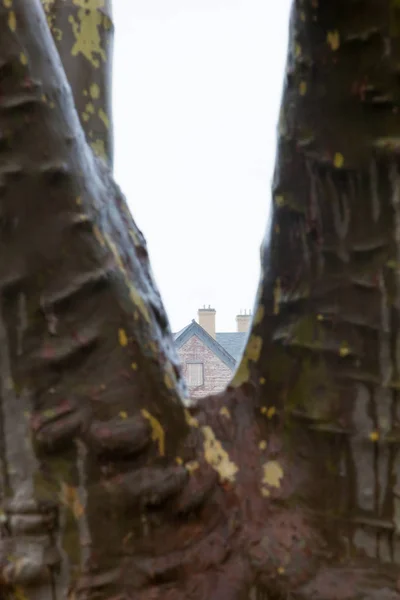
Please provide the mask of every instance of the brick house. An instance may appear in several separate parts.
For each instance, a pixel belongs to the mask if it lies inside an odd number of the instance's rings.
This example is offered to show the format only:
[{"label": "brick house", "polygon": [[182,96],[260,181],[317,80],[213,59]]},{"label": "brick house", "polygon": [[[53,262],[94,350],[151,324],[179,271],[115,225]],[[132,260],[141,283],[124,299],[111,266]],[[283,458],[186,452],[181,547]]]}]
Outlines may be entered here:
[{"label": "brick house", "polygon": [[184,375],[188,385],[190,396],[196,398],[223,391],[231,379],[243,351],[251,319],[251,314],[240,314],[236,316],[237,332],[218,333],[215,329],[216,313],[215,309],[209,307],[198,310],[198,324],[194,319],[190,324],[174,335],[175,341],[180,358]]}]

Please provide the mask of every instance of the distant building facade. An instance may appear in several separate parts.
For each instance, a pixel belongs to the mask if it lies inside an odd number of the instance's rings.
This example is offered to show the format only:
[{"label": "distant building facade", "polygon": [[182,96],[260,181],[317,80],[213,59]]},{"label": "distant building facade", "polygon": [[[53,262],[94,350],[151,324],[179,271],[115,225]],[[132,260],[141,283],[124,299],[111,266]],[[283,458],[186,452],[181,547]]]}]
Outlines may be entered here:
[{"label": "distant building facade", "polygon": [[198,310],[198,323],[194,320],[186,327],[174,335],[175,341],[180,358],[184,375],[192,398],[198,398],[223,391],[232,378],[238,362],[243,351],[252,317],[250,313],[240,314],[236,316],[237,332],[216,333],[216,310],[210,307]]}]

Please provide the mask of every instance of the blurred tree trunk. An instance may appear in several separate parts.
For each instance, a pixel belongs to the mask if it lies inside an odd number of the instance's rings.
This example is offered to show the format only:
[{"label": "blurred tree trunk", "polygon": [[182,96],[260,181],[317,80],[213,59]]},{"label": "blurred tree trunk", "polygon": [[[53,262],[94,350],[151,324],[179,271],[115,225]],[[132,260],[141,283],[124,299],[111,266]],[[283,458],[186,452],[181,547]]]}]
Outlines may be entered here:
[{"label": "blurred tree trunk", "polygon": [[[0,10],[0,354],[2,538],[0,546],[2,594],[11,598],[113,600],[197,599],[234,600],[399,600],[399,391],[398,351],[400,235],[399,120],[399,7],[390,0],[299,0],[294,6],[274,184],[272,220],[262,252],[262,273],[251,334],[236,376],[225,392],[188,411],[184,406],[185,392],[165,312],[152,278],[144,241],[105,165],[96,159],[83,138],[82,125],[90,142],[91,120],[85,118],[84,92],[104,103],[110,88],[108,37],[98,10],[111,10],[102,0],[43,2],[74,97],[57,54],[39,0],[4,0]],[[111,129],[102,130],[105,149],[111,163]],[[110,118],[110,105],[105,103],[88,113],[99,116],[100,107]]]}]

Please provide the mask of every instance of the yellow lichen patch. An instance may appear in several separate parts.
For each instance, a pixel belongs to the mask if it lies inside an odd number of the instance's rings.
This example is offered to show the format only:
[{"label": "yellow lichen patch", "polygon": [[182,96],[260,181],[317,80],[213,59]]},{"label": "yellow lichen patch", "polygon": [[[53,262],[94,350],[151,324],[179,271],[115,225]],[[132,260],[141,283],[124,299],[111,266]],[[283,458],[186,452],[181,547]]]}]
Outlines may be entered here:
[{"label": "yellow lichen patch", "polygon": [[104,238],[98,227],[95,224],[93,227],[93,231],[96,238],[103,248],[104,246],[105,248],[106,243]]},{"label": "yellow lichen patch", "polygon": [[278,315],[280,310],[280,305],[282,294],[282,292],[280,278],[277,278],[274,288],[273,292],[274,300],[274,306],[273,311],[275,315]]},{"label": "yellow lichen patch", "polygon": [[8,25],[11,31],[15,32],[16,30],[17,23],[16,16],[14,11],[10,11],[8,15]]},{"label": "yellow lichen patch", "polygon": [[151,340],[147,343],[147,347],[150,348],[151,351],[154,356],[158,356],[160,350],[156,341]]},{"label": "yellow lichen patch", "polygon": [[230,419],[231,417],[230,411],[229,411],[227,407],[225,407],[225,406],[221,408],[220,411],[219,410],[221,416],[225,416],[225,417]]},{"label": "yellow lichen patch", "polygon": [[88,218],[86,214],[84,213],[79,213],[81,214],[77,214],[76,218],[76,222],[80,222],[82,223],[87,222]]},{"label": "yellow lichen patch", "polygon": [[79,7],[76,21],[72,14],[69,18],[75,38],[75,43],[72,48],[71,52],[72,56],[76,56],[81,53],[95,68],[99,68],[100,64],[99,56],[105,63],[106,59],[106,53],[102,45],[100,29],[104,22],[103,15],[100,9],[104,8],[105,0],[73,0],[74,4]]},{"label": "yellow lichen patch", "polygon": [[259,449],[263,451],[264,450],[266,450],[267,446],[267,442],[265,440],[261,440],[263,441],[260,441],[259,445]]},{"label": "yellow lichen patch", "polygon": [[136,289],[131,283],[130,286],[130,297],[132,301],[139,310],[145,320],[149,323],[151,322],[150,315],[147,307],[143,299],[140,295]]},{"label": "yellow lichen patch", "polygon": [[317,320],[321,322],[322,321],[324,320],[324,316],[320,314],[317,315]]},{"label": "yellow lichen patch", "polygon": [[260,324],[264,318],[265,310],[263,305],[260,305],[258,308],[256,313],[253,319],[253,324],[256,325]]},{"label": "yellow lichen patch", "polygon": [[52,32],[53,36],[56,41],[61,41],[63,34],[62,30],[54,26],[56,17],[55,10],[54,11],[55,0],[41,0],[43,6],[45,11],[46,15],[47,22],[49,27]]},{"label": "yellow lichen patch", "polygon": [[350,353],[350,351],[348,343],[344,341],[341,345],[339,350],[339,354],[341,357],[345,357],[349,355]]},{"label": "yellow lichen patch", "polygon": [[95,113],[95,108],[92,102],[88,102],[85,107],[85,111],[82,114],[82,118],[85,122],[89,121],[90,117]]},{"label": "yellow lichen patch", "polygon": [[130,235],[135,245],[136,246],[140,246],[140,241],[138,236],[136,232],[135,231],[130,229],[129,232]]},{"label": "yellow lichen patch", "polygon": [[295,46],[294,52],[295,58],[300,58],[300,57],[302,53],[302,49],[300,45],[301,44],[296,43]]},{"label": "yellow lichen patch", "polygon": [[26,66],[28,62],[27,55],[26,57],[25,53],[21,52],[20,55],[20,60],[21,64],[25,66],[25,64]]},{"label": "yellow lichen patch", "polygon": [[237,387],[249,380],[250,375],[249,364],[250,361],[257,362],[260,356],[262,345],[262,339],[260,336],[252,335],[249,339],[242,359],[238,369],[236,372],[231,384],[233,387]]},{"label": "yellow lichen patch", "polygon": [[101,158],[105,159],[107,158],[107,154],[105,148],[104,140],[98,139],[93,141],[90,145],[93,150],[95,154]]},{"label": "yellow lichen patch", "polygon": [[164,383],[167,388],[167,389],[172,390],[174,389],[174,382],[172,377],[170,373],[166,372],[164,376]]},{"label": "yellow lichen patch", "polygon": [[61,484],[61,490],[60,497],[61,501],[64,505],[68,506],[73,513],[76,519],[78,519],[83,515],[84,511],[83,505],[80,500],[77,488],[68,485],[63,482]]},{"label": "yellow lichen patch", "polygon": [[260,385],[265,385],[266,381],[267,380],[263,377],[260,377],[259,380]]},{"label": "yellow lichen patch", "polygon": [[300,11],[300,18],[302,22],[305,22],[306,20],[306,16],[304,11]]},{"label": "yellow lichen patch", "polygon": [[129,294],[132,301],[139,310],[142,315],[143,318],[149,323],[150,323],[150,315],[146,305],[143,299],[135,287],[131,284],[129,287]]},{"label": "yellow lichen patch", "polygon": [[282,575],[283,574],[285,573],[285,568],[281,566],[281,568],[280,566],[277,570],[278,574]]},{"label": "yellow lichen patch", "polygon": [[112,29],[112,22],[108,15],[103,15],[103,26],[106,31],[108,31]]},{"label": "yellow lichen patch", "polygon": [[107,244],[110,249],[111,250],[114,257],[116,263],[120,271],[125,275],[126,275],[126,271],[123,262],[116,246],[109,236],[107,235],[106,234],[105,239]]},{"label": "yellow lichen patch", "polygon": [[380,436],[378,431],[374,431],[370,433],[369,437],[372,442],[376,442],[378,441]]},{"label": "yellow lichen patch", "polygon": [[126,411],[120,411],[119,414],[120,417],[125,420],[128,418],[128,415]]},{"label": "yellow lichen patch", "polygon": [[56,41],[61,41],[63,36],[63,32],[62,30],[58,28],[52,27],[51,30],[52,28],[53,37],[54,37]]},{"label": "yellow lichen patch", "polygon": [[136,371],[138,368],[138,367],[137,363],[133,362],[132,364],[131,362],[131,366],[132,370]]},{"label": "yellow lichen patch", "polygon": [[266,487],[262,487],[261,489],[261,493],[264,497],[268,497],[270,496],[270,492]]},{"label": "yellow lichen patch", "polygon": [[219,474],[221,481],[227,481],[234,482],[238,468],[236,464],[232,461],[231,461],[229,456],[222,446],[219,440],[217,440],[213,431],[210,426],[201,427],[204,438],[204,453],[205,459],[215,470]]},{"label": "yellow lichen patch", "polygon": [[185,467],[189,473],[190,474],[194,473],[195,471],[199,469],[199,465],[198,461],[191,461],[187,463],[186,462]]},{"label": "yellow lichen patch", "polygon": [[262,347],[262,340],[261,336],[251,335],[248,342],[245,350],[245,354],[248,359],[255,362],[259,359]]},{"label": "yellow lichen patch", "polygon": [[154,356],[158,356],[159,354],[159,347],[156,341],[150,340],[147,344],[147,346],[151,351]]},{"label": "yellow lichen patch", "polygon": [[282,195],[279,195],[275,196],[275,203],[277,207],[281,207],[284,206],[285,201],[284,200],[284,196]]},{"label": "yellow lichen patch", "polygon": [[9,9],[11,8],[13,4],[13,0],[3,0],[3,4],[5,8]]},{"label": "yellow lichen patch", "polygon": [[[100,96],[100,89],[98,85],[99,84],[93,83],[90,87],[90,95],[92,98],[93,99],[98,99]],[[87,91],[86,94],[87,96]]]},{"label": "yellow lichen patch", "polygon": [[307,83],[304,81],[303,80],[300,84],[299,88],[299,92],[301,96],[305,96],[307,92]]},{"label": "yellow lichen patch", "polygon": [[165,435],[164,430],[162,426],[158,420],[145,409],[142,409],[141,414],[142,412],[143,417],[149,421],[151,427],[152,433],[152,440],[158,443],[159,454],[164,457],[165,453]]},{"label": "yellow lichen patch", "polygon": [[78,206],[80,206],[82,204],[82,200],[81,196],[78,196],[75,201]]},{"label": "yellow lichen patch", "polygon": [[[41,0],[41,2],[43,6],[46,13],[52,12],[50,11],[52,10],[54,3],[55,5],[55,0]],[[12,3],[12,0],[11,1]]]},{"label": "yellow lichen patch", "polygon": [[267,406],[262,406],[264,407],[261,407],[260,411],[263,415],[267,416],[267,418],[271,419],[276,413],[276,407],[272,406],[268,408]]},{"label": "yellow lichen patch", "polygon": [[339,49],[340,45],[340,36],[339,32],[337,30],[328,32],[327,37],[327,42],[330,47],[332,51],[336,51]]},{"label": "yellow lichen patch", "polygon": [[186,423],[191,427],[199,428],[199,423],[197,419],[191,415],[189,410],[188,409],[184,409]]},{"label": "yellow lichen patch", "polygon": [[[126,277],[126,282],[129,289],[129,294],[132,301],[138,309],[142,315],[145,320],[149,323],[151,322],[150,315],[147,307],[143,299],[138,292],[131,282],[127,279],[126,271],[121,258],[119,254],[116,246],[110,238],[106,236],[107,243],[114,256],[116,262],[120,270]],[[158,352],[158,348],[156,347],[154,352]]]},{"label": "yellow lichen patch", "polygon": [[344,164],[344,158],[342,154],[340,153],[335,153],[334,158],[334,166],[337,168],[342,168]]},{"label": "yellow lichen patch", "polygon": [[98,115],[100,119],[103,123],[107,129],[109,129],[110,123],[107,115],[104,111],[104,110],[100,108],[98,111]]},{"label": "yellow lichen patch", "polygon": [[283,477],[283,470],[280,464],[276,461],[269,461],[263,465],[262,490],[268,491],[268,487],[280,488],[281,484],[281,480]]},{"label": "yellow lichen patch", "polygon": [[124,329],[119,329],[118,334],[119,344],[124,347],[127,346],[128,342],[128,339],[126,333]]}]

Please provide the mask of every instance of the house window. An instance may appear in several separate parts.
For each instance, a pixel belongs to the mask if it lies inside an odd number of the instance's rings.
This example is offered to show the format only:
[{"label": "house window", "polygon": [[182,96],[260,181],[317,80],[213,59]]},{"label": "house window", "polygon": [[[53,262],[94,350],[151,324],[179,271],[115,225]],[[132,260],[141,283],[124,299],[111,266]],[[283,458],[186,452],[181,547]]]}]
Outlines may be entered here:
[{"label": "house window", "polygon": [[203,363],[187,363],[187,382],[190,387],[195,387],[200,386],[204,384],[204,368]]}]

